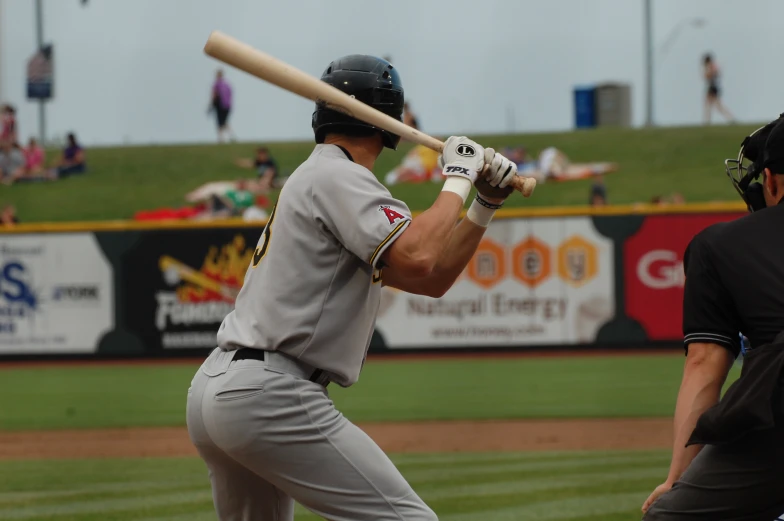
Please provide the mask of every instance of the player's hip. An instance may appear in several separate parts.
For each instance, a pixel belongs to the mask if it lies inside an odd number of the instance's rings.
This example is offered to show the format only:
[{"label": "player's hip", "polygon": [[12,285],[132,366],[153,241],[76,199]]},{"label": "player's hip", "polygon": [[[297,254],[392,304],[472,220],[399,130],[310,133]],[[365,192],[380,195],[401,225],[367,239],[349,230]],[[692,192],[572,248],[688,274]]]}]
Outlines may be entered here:
[{"label": "player's hip", "polygon": [[252,444],[259,448],[276,445],[319,435],[319,428],[335,429],[345,419],[335,408],[324,387],[263,361],[251,359],[220,361],[210,359],[225,356],[219,353],[208,358],[194,377],[189,396],[188,411],[189,431],[200,431],[203,425],[204,438],[227,451],[231,451],[238,447]]}]

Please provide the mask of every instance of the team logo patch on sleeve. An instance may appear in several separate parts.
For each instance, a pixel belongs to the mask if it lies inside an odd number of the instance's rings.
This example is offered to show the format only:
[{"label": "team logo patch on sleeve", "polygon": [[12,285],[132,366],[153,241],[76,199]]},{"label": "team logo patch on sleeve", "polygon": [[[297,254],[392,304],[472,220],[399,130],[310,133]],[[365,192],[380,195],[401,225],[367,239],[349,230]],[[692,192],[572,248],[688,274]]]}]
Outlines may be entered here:
[{"label": "team logo patch on sleeve", "polygon": [[393,209],[389,206],[381,205],[379,207],[379,211],[384,213],[390,224],[391,225],[398,221],[402,219],[407,219],[404,215]]}]

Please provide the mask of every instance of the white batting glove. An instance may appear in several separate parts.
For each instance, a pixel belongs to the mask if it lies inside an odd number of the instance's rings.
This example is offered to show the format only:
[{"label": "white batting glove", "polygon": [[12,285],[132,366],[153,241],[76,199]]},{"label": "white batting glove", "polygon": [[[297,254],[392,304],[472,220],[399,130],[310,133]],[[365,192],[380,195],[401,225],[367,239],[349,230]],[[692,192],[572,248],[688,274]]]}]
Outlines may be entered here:
[{"label": "white batting glove", "polygon": [[439,156],[438,163],[442,170],[443,175],[448,177],[461,177],[469,180],[472,184],[476,180],[478,175],[483,169],[485,165],[485,151],[482,146],[464,136],[458,137],[452,136],[446,140],[442,154]]},{"label": "white batting glove", "polygon": [[506,188],[511,182],[517,174],[517,165],[513,162],[491,148],[485,148],[484,153],[486,167],[483,176],[491,186],[501,188]]},{"label": "white batting glove", "polygon": [[485,169],[485,152],[483,147],[464,136],[458,137],[452,136],[446,140],[444,148],[438,160],[438,164],[441,168],[445,179],[442,191],[452,192],[460,196],[464,204],[478,176]]}]

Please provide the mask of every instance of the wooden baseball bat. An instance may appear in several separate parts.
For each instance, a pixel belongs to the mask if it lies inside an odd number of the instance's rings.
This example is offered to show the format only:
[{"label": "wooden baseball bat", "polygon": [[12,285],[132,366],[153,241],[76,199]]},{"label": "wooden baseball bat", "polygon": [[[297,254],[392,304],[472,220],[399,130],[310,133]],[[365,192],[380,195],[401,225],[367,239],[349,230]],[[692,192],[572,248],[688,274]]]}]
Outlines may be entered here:
[{"label": "wooden baseball bat", "polygon": [[[444,146],[443,142],[419,131],[387,115],[316,78],[296,68],[219,31],[212,31],[205,45],[204,52],[208,55],[279,87],[315,102],[323,103],[329,108],[346,114],[376,127],[393,133],[408,141],[422,145],[440,153]],[[536,184],[535,179],[518,176],[511,184],[526,197],[531,196]]]}]

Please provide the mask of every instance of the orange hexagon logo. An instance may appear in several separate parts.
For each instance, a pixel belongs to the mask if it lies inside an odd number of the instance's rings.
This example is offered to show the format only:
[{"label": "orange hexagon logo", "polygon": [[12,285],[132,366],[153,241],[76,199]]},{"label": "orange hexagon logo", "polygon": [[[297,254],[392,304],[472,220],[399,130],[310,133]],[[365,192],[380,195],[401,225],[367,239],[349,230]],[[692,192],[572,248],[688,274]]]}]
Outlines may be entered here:
[{"label": "orange hexagon logo", "polygon": [[506,266],[505,251],[504,247],[490,239],[484,238],[480,243],[474,255],[467,266],[466,273],[468,278],[480,286],[488,289],[500,282],[506,275]]},{"label": "orange hexagon logo", "polygon": [[583,285],[595,277],[597,273],[598,257],[598,252],[596,247],[591,243],[579,236],[572,236],[561,244],[558,249],[558,275],[567,283],[576,287]]},{"label": "orange hexagon logo", "polygon": [[512,268],[514,276],[523,283],[531,287],[535,287],[549,277],[551,270],[550,250],[548,246],[534,237],[530,235],[526,240],[518,244],[512,251]]}]

